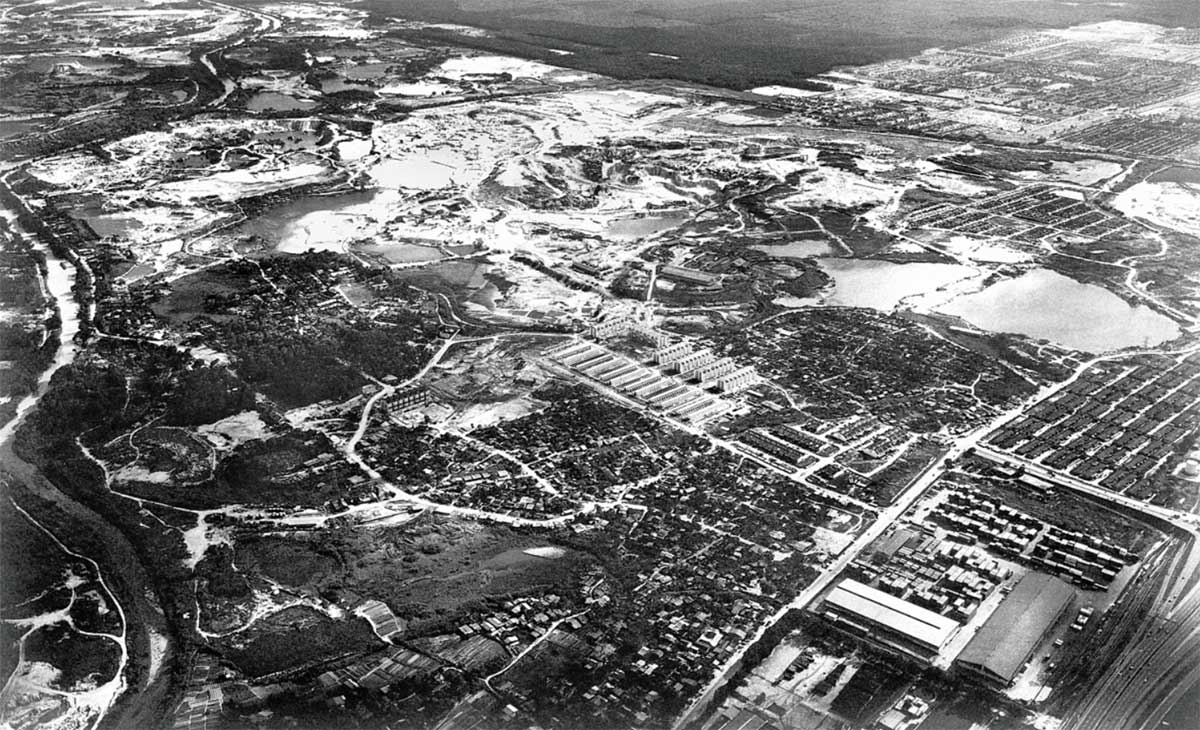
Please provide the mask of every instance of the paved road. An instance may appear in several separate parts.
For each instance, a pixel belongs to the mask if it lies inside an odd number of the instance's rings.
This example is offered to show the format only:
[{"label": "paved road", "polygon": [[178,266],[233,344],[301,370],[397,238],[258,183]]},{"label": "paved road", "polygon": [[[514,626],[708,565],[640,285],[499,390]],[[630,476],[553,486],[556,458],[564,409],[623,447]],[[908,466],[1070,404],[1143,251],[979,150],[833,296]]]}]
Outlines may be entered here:
[{"label": "paved road", "polygon": [[[1023,408],[1004,412],[992,421],[959,438],[943,458],[929,465],[890,506],[881,511],[876,519],[809,585],[761,626],[753,638],[729,659],[706,688],[672,726],[674,730],[679,730],[698,720],[707,709],[717,691],[732,677],[746,652],[753,645],[773,626],[791,611],[805,608],[816,600],[860,553],[899,519],[944,472],[944,463],[958,458],[969,449],[975,448],[984,437],[1023,413]],[[1037,398],[1043,399],[1060,389],[1061,385],[1043,391]]]},{"label": "paved road", "polygon": [[[815,581],[761,626],[755,636],[729,659],[706,688],[681,715],[672,728],[679,730],[699,719],[707,709],[718,689],[732,677],[746,651],[791,610],[803,608],[810,604],[840,575],[842,570],[868,545],[894,523],[943,473],[942,465],[946,459],[956,459],[969,449],[1006,463],[1024,465],[1029,472],[1052,479],[1091,496],[1171,523],[1193,536],[1188,560],[1180,576],[1194,576],[1200,568],[1200,550],[1197,546],[1200,526],[1196,516],[1157,506],[1102,489],[1034,463],[979,446],[983,438],[1024,414],[1032,406],[1053,396],[1073,383],[1093,365],[1100,361],[1130,356],[1125,353],[1098,357],[1081,364],[1072,376],[1063,381],[1044,387],[1030,400],[999,415],[989,423],[959,438],[944,459],[930,466],[832,563],[827,567]],[[1200,618],[1200,580],[1176,607],[1197,603],[1196,613],[1180,609],[1179,616]],[[1157,658],[1135,680],[1152,682],[1153,666],[1163,668],[1155,677],[1167,675],[1170,659]],[[1102,725],[1072,725],[1067,730],[1109,730],[1110,724]],[[1177,584],[1171,594],[1177,597],[1182,593],[1184,584]],[[1183,352],[1191,352],[1195,348],[1187,348]],[[1200,631],[1195,639],[1200,641]],[[1108,702],[1110,708],[1116,703]]]}]

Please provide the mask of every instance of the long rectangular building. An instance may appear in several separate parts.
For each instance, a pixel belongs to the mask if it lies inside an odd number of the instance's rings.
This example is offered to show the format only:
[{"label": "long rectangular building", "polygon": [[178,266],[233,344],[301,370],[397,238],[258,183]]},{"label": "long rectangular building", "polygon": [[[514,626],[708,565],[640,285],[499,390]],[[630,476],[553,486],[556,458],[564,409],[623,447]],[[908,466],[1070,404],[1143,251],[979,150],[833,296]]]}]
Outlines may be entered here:
[{"label": "long rectangular building", "polygon": [[1075,592],[1069,585],[1055,577],[1041,573],[1031,572],[1021,579],[958,656],[956,663],[959,668],[977,675],[990,683],[1006,687],[1011,684],[1047,632],[1064,613],[1075,597]]},{"label": "long rectangular building", "polygon": [[823,607],[823,615],[844,628],[890,646],[896,647],[923,658],[931,658],[941,649],[960,626],[959,622],[851,579],[845,579],[826,597]]}]

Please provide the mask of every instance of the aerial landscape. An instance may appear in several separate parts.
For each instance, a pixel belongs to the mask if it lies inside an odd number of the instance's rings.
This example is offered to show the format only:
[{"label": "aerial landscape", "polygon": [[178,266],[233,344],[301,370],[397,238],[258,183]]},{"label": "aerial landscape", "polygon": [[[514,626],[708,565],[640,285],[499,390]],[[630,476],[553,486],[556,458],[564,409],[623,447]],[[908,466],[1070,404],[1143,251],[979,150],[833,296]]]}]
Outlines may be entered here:
[{"label": "aerial landscape", "polygon": [[497,0],[8,0],[0,9],[0,728],[73,730],[285,728],[779,730],[1158,730],[1200,727],[1200,13],[1192,1],[835,0],[501,2]]}]

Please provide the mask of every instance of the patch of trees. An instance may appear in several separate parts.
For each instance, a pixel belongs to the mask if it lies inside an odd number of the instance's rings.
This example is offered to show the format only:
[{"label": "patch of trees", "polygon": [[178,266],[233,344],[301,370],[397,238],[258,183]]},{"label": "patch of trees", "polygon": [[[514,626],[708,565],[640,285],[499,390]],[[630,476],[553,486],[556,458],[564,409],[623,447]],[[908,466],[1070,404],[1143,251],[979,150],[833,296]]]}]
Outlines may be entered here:
[{"label": "patch of trees", "polygon": [[53,337],[41,344],[41,331],[27,330],[18,324],[4,323],[0,325],[0,360],[10,361],[11,365],[8,369],[0,370],[0,394],[25,394],[33,391],[38,379],[53,357],[58,341]]},{"label": "patch of trees", "polygon": [[381,642],[372,632],[368,623],[361,619],[339,621],[331,619],[306,608],[291,608],[273,616],[270,629],[255,632],[255,638],[242,648],[232,648],[228,653],[230,659],[241,669],[254,678],[280,672],[299,669],[315,662],[322,662],[359,652],[381,648]]},{"label": "patch of trees", "polygon": [[107,422],[115,429],[120,421],[126,394],[126,380],[118,369],[109,365],[92,362],[78,362],[61,368],[52,378],[51,386],[39,401],[39,407],[31,413],[27,426],[18,432],[18,449],[23,441],[33,446],[45,447],[71,441],[74,437],[95,424]]},{"label": "patch of trees", "polygon": [[362,373],[350,364],[343,351],[336,332],[308,333],[273,331],[268,334],[256,326],[238,328],[232,332],[230,347],[237,355],[239,373],[249,382],[263,389],[266,394],[287,408],[300,406],[328,399],[342,400],[366,383]]},{"label": "patch of trees", "polygon": [[222,366],[205,366],[186,371],[181,374],[173,390],[166,400],[166,412],[162,420],[165,425],[184,426],[207,424],[254,408],[255,402],[253,390]]},{"label": "patch of trees", "polygon": [[368,382],[365,375],[380,379],[390,375],[403,379],[413,375],[428,356],[427,339],[416,321],[409,326],[385,326],[373,324],[353,326],[338,322],[324,322],[305,332],[267,326],[264,322],[236,323],[231,327],[229,349],[236,354],[238,374],[286,408],[297,407],[324,400],[344,400]]},{"label": "patch of trees", "polygon": [[218,466],[217,480],[237,490],[249,492],[258,491],[274,477],[324,452],[323,444],[318,441],[306,441],[292,433],[269,440],[251,441],[241,446]]},{"label": "patch of trees", "polygon": [[202,581],[203,588],[212,596],[224,599],[237,599],[249,596],[251,592],[250,586],[244,575],[237,570],[233,563],[233,549],[226,544],[209,545],[203,558],[197,563],[195,571],[196,577]]},{"label": "patch of trees", "polygon": [[61,689],[67,690],[91,677],[99,685],[114,677],[118,666],[118,650],[116,644],[107,638],[88,636],[77,631],[64,623],[56,623],[37,629],[25,641],[24,656],[27,661],[48,663],[62,672],[54,683]]}]

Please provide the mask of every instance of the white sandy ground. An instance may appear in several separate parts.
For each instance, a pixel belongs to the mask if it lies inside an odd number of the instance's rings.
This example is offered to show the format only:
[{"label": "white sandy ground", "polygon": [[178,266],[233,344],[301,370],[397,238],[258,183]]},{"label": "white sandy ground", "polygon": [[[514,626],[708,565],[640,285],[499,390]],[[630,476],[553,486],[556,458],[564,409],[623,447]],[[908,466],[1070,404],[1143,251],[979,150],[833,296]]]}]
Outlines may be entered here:
[{"label": "white sandy ground", "polygon": [[523,552],[529,555],[546,559],[558,559],[562,557],[566,554],[565,550],[561,548],[550,546],[544,547],[537,547],[525,549]]},{"label": "white sandy ground", "polygon": [[1153,25],[1133,22],[1113,20],[1077,26],[1065,29],[1055,29],[1044,31],[1048,34],[1075,41],[1104,41],[1121,40],[1132,43],[1143,43],[1151,41],[1160,36],[1163,31],[1161,27]]},{"label": "white sandy ground", "polygon": [[392,23],[396,28],[415,29],[434,29],[443,30],[469,37],[487,37],[491,34],[483,29],[467,26],[448,23],[431,23],[420,21],[396,18],[392,18]]},{"label": "white sandy ground", "polygon": [[1158,183],[1142,182],[1132,186],[1115,197],[1111,202],[1112,207],[1128,216],[1142,219],[1155,224],[1194,236],[1200,236],[1200,185],[1170,182]]},{"label": "white sandy ground", "polygon": [[1064,722],[1060,719],[1044,713],[1034,713],[1032,717],[1031,724],[1036,730],[1059,730]]},{"label": "white sandy ground", "polygon": [[177,204],[185,204],[200,198],[213,196],[224,201],[232,201],[251,194],[260,194],[306,184],[328,180],[330,171],[328,166],[315,163],[301,163],[293,165],[273,167],[257,166],[253,168],[220,172],[206,177],[158,184],[149,188],[147,197],[153,200]]},{"label": "white sandy ground", "polygon": [[821,93],[816,91],[799,89],[792,87],[777,85],[772,85],[754,88],[750,90],[753,93],[766,96],[780,97],[799,97],[808,96]]},{"label": "white sandy ground", "polygon": [[541,409],[543,404],[525,397],[494,403],[477,403],[469,405],[449,418],[445,424],[446,428],[452,428],[464,431],[470,431],[495,425],[531,414]]},{"label": "white sandy ground", "polygon": [[229,532],[223,529],[214,527],[208,524],[207,518],[212,512],[198,514],[197,524],[183,533],[185,547],[187,548],[188,556],[184,561],[185,566],[190,570],[194,570],[197,565],[203,558],[209,546],[219,544],[232,544]]},{"label": "white sandy ground", "polygon": [[143,466],[130,465],[121,468],[113,472],[112,477],[115,482],[140,482],[158,484],[167,484],[171,479],[171,472],[150,471]]},{"label": "white sandy ground", "polygon": [[151,626],[146,626],[149,640],[150,658],[149,673],[152,681],[158,677],[164,666],[164,662],[169,645],[169,639],[156,630]]},{"label": "white sandy ground", "polygon": [[88,49],[86,53],[79,55],[100,56],[117,56],[131,59],[143,65],[185,65],[189,63],[189,49],[185,46],[172,47],[154,46],[96,46]]},{"label": "white sandy ground", "polygon": [[1122,173],[1126,167],[1115,162],[1091,159],[1073,161],[1052,161],[1050,171],[1026,170],[1016,172],[1014,176],[1027,180],[1061,181],[1086,186],[1093,186]]},{"label": "white sandy ground", "polygon": [[[286,224],[280,250],[295,252],[312,248],[350,252],[358,241],[373,240],[396,256],[396,266],[412,265],[423,257],[386,248],[405,241],[472,245],[492,253],[495,265],[519,284],[489,312],[480,308],[480,316],[524,318],[534,309],[555,316],[577,316],[595,303],[595,296],[537,283],[503,254],[527,250],[553,265],[565,265],[604,239],[604,255],[613,265],[637,255],[643,238],[657,232],[625,232],[615,222],[666,208],[678,211],[677,226],[703,205],[722,180],[765,173],[780,179],[801,173],[794,195],[774,203],[791,210],[822,205],[873,206],[863,218],[868,225],[886,229],[906,188],[916,183],[967,196],[987,195],[993,189],[940,169],[934,160],[910,161],[894,150],[847,139],[858,154],[856,171],[819,165],[814,149],[799,147],[787,157],[762,160],[741,157],[741,147],[713,122],[756,122],[768,143],[788,139],[759,120],[743,116],[736,105],[699,104],[685,97],[636,90],[576,89],[541,95],[520,102],[490,101],[473,105],[487,112],[476,116],[439,108],[424,110],[399,121],[376,125],[370,140],[340,137],[336,162],[311,155],[277,156],[245,170],[199,170],[194,178],[150,186],[149,197],[161,204],[136,214],[142,225],[129,235],[147,250],[174,206],[194,209],[198,198],[211,195],[226,201],[292,184],[366,173],[379,191],[368,201],[310,213]],[[670,138],[693,141],[698,133],[725,142],[685,153],[683,159],[701,174],[670,179],[681,158],[677,153],[661,155],[661,170],[654,159],[621,183],[608,186],[586,209],[532,209],[502,193],[477,194],[486,179],[515,190],[536,187],[552,196],[583,191],[589,187],[576,161],[558,153],[562,145],[597,146],[602,139]],[[104,165],[89,156],[66,156],[34,168],[35,175],[83,190],[97,190],[141,179],[163,156],[192,141],[235,131],[239,125],[269,131],[272,121],[200,122],[139,136],[115,149],[118,162]],[[448,60],[421,81],[390,89],[400,93],[435,94],[459,88],[438,78],[460,80],[472,75],[505,73],[524,78],[558,79],[568,71],[555,66],[491,55],[473,55]],[[979,263],[1019,263],[1029,257],[996,241],[978,241],[964,237],[949,242],[950,252]],[[1121,173],[1121,166],[1098,159],[1059,164],[1046,176],[1079,184],[1100,181]],[[413,191],[463,196],[469,204],[457,211],[438,210],[439,201]],[[179,240],[159,243],[156,268],[178,250]],[[554,229],[567,229],[596,237],[589,242],[557,238]],[[887,179],[900,167],[914,168],[906,183]],[[264,86],[292,84],[294,79],[281,76],[260,81]],[[305,12],[282,3],[273,11],[285,15]],[[194,243],[188,250],[203,251],[205,243]],[[790,93],[785,87],[767,89],[772,93]]]},{"label": "white sandy ground", "polygon": [[1063,180],[1081,185],[1090,186],[1098,184],[1119,174],[1125,169],[1121,164],[1109,161],[1088,159],[1076,161],[1054,161],[1051,166],[1054,175]]},{"label": "white sandy ground", "polygon": [[415,82],[388,84],[378,89],[378,93],[382,95],[393,95],[415,97],[433,97],[459,93],[463,90],[459,86],[433,81],[419,81]]},{"label": "white sandy ground", "polygon": [[[180,152],[199,144],[243,134],[257,135],[286,132],[292,129],[292,122],[268,120],[240,120],[212,121],[187,122],[173,125],[167,130],[142,133],[105,145],[112,161],[106,161],[87,153],[69,153],[39,160],[29,166],[30,174],[52,185],[67,186],[80,190],[96,190],[112,196],[141,200],[148,180],[158,178],[163,167]],[[207,178],[217,177],[213,186],[227,187],[249,184],[270,184],[273,177],[281,182],[292,180],[296,174],[286,169],[301,164],[314,164],[312,157],[306,163],[298,162],[298,158],[287,157],[274,166],[268,161],[250,168],[235,171],[220,165],[194,171],[192,179],[150,186],[161,191],[177,190],[187,192]],[[167,202],[172,202],[170,194],[162,193]]]},{"label": "white sandy ground", "polygon": [[954,235],[944,240],[938,242],[940,246],[956,257],[963,257],[980,263],[1019,263],[1031,260],[1031,255],[1025,252],[1008,247],[1001,240],[987,239],[979,239],[961,235]]},{"label": "white sandy ground", "polygon": [[514,78],[542,78],[563,68],[512,57],[489,55],[459,57],[448,59],[429,75],[456,80],[475,75],[509,74]]},{"label": "white sandy ground", "polygon": [[816,527],[812,537],[816,549],[828,555],[837,555],[854,541],[854,535],[836,532],[823,527]]},{"label": "white sandy ground", "polygon": [[62,673],[61,670],[46,662],[32,661],[21,666],[21,670],[18,676],[20,681],[31,685],[47,687],[56,687]]},{"label": "white sandy ground", "polygon": [[347,139],[338,143],[336,147],[339,157],[344,161],[352,161],[357,160],[369,154],[372,149],[372,142],[368,139]]},{"label": "white sandy ground", "polygon": [[290,41],[298,37],[307,37],[311,36],[360,40],[377,37],[387,30],[383,27],[368,29],[361,27],[368,14],[364,11],[330,3],[275,3],[255,7],[261,12],[274,16],[284,18],[287,22],[286,35],[276,33],[274,37]]},{"label": "white sandy ground", "polygon": [[216,448],[222,450],[230,450],[246,442],[263,439],[269,435],[269,427],[263,422],[259,413],[255,411],[246,411],[226,418],[219,421],[196,428],[196,432],[203,437]]},{"label": "white sandy ground", "polygon": [[782,201],[783,205],[796,208],[818,206],[824,204],[843,206],[854,206],[864,204],[885,204],[897,199],[903,191],[903,187],[892,183],[872,181],[862,176],[836,168],[820,166],[818,170],[804,179],[800,191]]},{"label": "white sandy ground", "polygon": [[167,259],[181,251],[185,239],[191,238],[221,220],[222,215],[199,206],[182,207],[175,205],[151,205],[141,206],[134,202],[137,197],[134,193],[112,195],[110,200],[119,205],[126,204],[131,206],[111,214],[104,214],[101,218],[119,218],[127,221],[126,228],[120,239],[139,253],[139,262],[154,263],[156,269],[162,269]]},{"label": "white sandy ground", "polygon": [[272,92],[300,98],[314,98],[319,95],[316,91],[309,87],[303,75],[284,72],[267,70],[258,75],[250,76],[241,79],[239,83],[245,89],[258,92]]},{"label": "white sandy ground", "polygon": [[994,192],[996,188],[978,183],[963,176],[943,171],[920,174],[919,180],[925,186],[937,190],[969,197],[976,197]]}]

